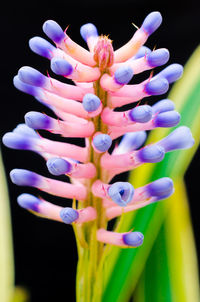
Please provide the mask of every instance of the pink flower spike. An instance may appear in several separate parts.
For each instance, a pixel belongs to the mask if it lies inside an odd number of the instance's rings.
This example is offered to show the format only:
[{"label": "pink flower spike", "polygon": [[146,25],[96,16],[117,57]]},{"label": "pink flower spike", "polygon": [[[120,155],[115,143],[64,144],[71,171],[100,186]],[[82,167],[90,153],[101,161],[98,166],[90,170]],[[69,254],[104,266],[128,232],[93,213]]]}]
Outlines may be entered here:
[{"label": "pink flower spike", "polygon": [[96,210],[92,207],[90,207],[92,206],[81,209],[77,210],[79,215],[78,220],[77,218],[76,223],[81,223],[79,224],[86,222],[95,220],[97,216]]},{"label": "pink flower spike", "polygon": [[143,242],[144,237],[141,232],[136,232],[118,233],[114,232],[105,230],[106,229],[99,229],[97,232],[97,240],[101,242],[109,244],[126,248],[131,247],[136,247],[140,246]]}]

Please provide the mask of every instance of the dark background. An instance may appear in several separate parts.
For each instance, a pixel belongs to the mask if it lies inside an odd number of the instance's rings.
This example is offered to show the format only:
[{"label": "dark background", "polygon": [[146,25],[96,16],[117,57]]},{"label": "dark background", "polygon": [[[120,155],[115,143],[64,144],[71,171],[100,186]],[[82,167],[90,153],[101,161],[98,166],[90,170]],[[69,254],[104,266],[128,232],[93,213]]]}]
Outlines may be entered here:
[{"label": "dark background", "polygon": [[[171,55],[169,63],[176,62],[184,65],[187,60],[199,43],[200,29],[198,2],[192,1],[185,2],[167,1],[134,1],[124,0],[119,2],[115,1],[103,0],[97,2],[88,0],[79,2],[71,0],[72,1],[56,1],[52,2],[36,1],[25,2],[5,3],[0,12],[1,66],[1,112],[0,125],[1,137],[6,132],[10,131],[19,123],[23,122],[25,113],[32,110],[48,112],[43,106],[36,102],[34,98],[15,89],[12,84],[12,79],[22,65],[28,65],[36,68],[44,73],[50,69],[48,61],[31,52],[28,46],[28,40],[35,35],[46,37],[42,31],[42,23],[49,19],[54,19],[64,28],[70,24],[68,32],[71,38],[83,46],[86,46],[79,33],[80,26],[90,21],[96,25],[100,33],[109,34],[113,42],[114,48],[118,48],[130,39],[134,31],[132,22],[140,26],[147,14],[157,9],[162,13],[163,19],[162,26],[150,38],[146,45],[152,48],[156,45],[157,48],[164,47],[169,48]],[[23,192],[36,193],[34,189],[18,187],[12,184],[8,178],[11,206],[15,254],[16,276],[16,284],[27,287],[31,294],[31,302],[48,301],[62,301],[65,296],[65,301],[75,301],[74,289],[76,266],[76,248],[73,233],[70,227],[66,227],[59,223],[39,219],[20,208],[16,203],[16,197]],[[199,200],[199,184],[200,152],[199,149],[192,162],[186,175],[186,181],[190,202],[190,206],[198,252],[200,251],[199,220],[198,204]],[[48,175],[44,161],[38,156],[30,152],[9,150],[2,145],[2,150],[7,174],[14,168],[24,168],[39,172],[44,175]],[[63,204],[63,200],[56,199],[58,204]]]}]

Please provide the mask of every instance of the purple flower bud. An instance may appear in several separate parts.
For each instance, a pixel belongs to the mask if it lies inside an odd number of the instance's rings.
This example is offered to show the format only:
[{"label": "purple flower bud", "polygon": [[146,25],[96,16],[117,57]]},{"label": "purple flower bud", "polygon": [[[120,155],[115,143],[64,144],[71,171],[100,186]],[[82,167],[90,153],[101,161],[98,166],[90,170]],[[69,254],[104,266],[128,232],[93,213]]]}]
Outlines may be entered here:
[{"label": "purple flower bud", "polygon": [[151,52],[151,53],[147,55],[147,61],[150,66],[155,67],[163,65],[169,60],[169,51],[167,49],[163,48],[162,48]]},{"label": "purple flower bud", "polygon": [[143,22],[142,26],[143,30],[149,34],[150,35],[154,32],[155,32],[162,22],[162,17],[160,13],[156,11],[154,12],[153,12],[148,15],[147,16]]},{"label": "purple flower bud", "polygon": [[147,185],[147,190],[151,196],[154,196],[158,198],[158,200],[163,199],[168,197],[172,194],[174,189],[173,187],[173,183],[172,179],[171,179],[167,177],[163,177]]},{"label": "purple flower bud", "polygon": [[189,128],[185,126],[181,126],[177,128],[166,137],[159,142],[159,146],[163,147],[165,149],[165,153],[166,152],[179,149],[186,149],[191,148],[194,144],[195,141]]},{"label": "purple flower bud", "polygon": [[56,57],[51,60],[51,68],[54,73],[58,75],[68,76],[69,75],[73,72],[73,68],[71,64],[66,61],[67,60],[60,58]]},{"label": "purple flower bud", "polygon": [[165,155],[165,150],[162,146],[158,145],[149,145],[138,151],[139,153],[138,155],[140,160],[145,163],[154,163],[162,161]]},{"label": "purple flower bud", "polygon": [[37,212],[39,211],[38,208],[38,207],[41,202],[42,201],[38,198],[30,194],[22,193],[24,194],[19,195],[17,199],[18,204],[23,208]]},{"label": "purple flower bud", "polygon": [[156,79],[158,75],[158,77],[162,77],[166,79],[167,80],[169,84],[175,82],[177,80],[182,76],[183,72],[183,66],[179,64],[173,63],[175,64],[172,64],[168,66],[156,75]]},{"label": "purple flower bud", "polygon": [[134,189],[132,185],[128,182],[117,182],[113,184],[108,188],[108,194],[113,201],[120,206],[125,206],[132,200],[134,193]]},{"label": "purple flower bud", "polygon": [[106,134],[99,134],[95,136],[93,140],[93,144],[96,149],[101,152],[106,152],[110,147],[112,143],[112,140],[110,136]]},{"label": "purple flower bud", "polygon": [[173,127],[177,125],[180,121],[180,114],[178,112],[174,111],[169,111],[160,113],[158,115],[157,114],[154,120],[154,125],[157,127]]},{"label": "purple flower bud", "polygon": [[84,95],[82,102],[84,108],[87,112],[91,112],[96,111],[99,107],[101,103],[100,99],[95,95],[91,93],[88,93]]},{"label": "purple flower bud", "polygon": [[145,89],[146,93],[150,95],[158,95],[166,93],[169,87],[169,83],[168,82],[165,78],[155,76],[157,77],[155,79],[155,77],[150,81],[146,84]]},{"label": "purple flower bud", "polygon": [[164,112],[171,111],[175,109],[175,105],[174,104],[171,100],[167,99],[162,99],[164,100],[161,100],[156,103],[152,106],[153,113],[159,113]]},{"label": "purple flower bud", "polygon": [[56,43],[60,43],[65,37],[65,35],[62,29],[58,23],[52,20],[47,20],[43,25],[43,30],[46,35],[53,41]]},{"label": "purple flower bud", "polygon": [[143,244],[144,236],[142,233],[138,232],[129,232],[131,233],[127,233],[123,234],[123,237],[122,237],[124,244],[129,245],[127,246],[137,247]]},{"label": "purple flower bud", "polygon": [[70,172],[72,168],[72,165],[67,161],[61,158],[50,158],[47,162],[46,164],[48,169],[50,173],[57,176],[59,175],[66,174]]},{"label": "purple flower bud", "polygon": [[25,67],[20,68],[18,72],[19,79],[23,82],[27,84],[35,86],[42,87],[44,86],[46,81],[46,77],[41,73],[35,69],[31,67],[27,66],[23,66]]},{"label": "purple flower bud", "polygon": [[20,80],[18,75],[14,77],[13,82],[14,86],[21,91],[22,91],[35,97],[38,97],[39,96],[39,92],[38,88],[31,85],[27,84]]},{"label": "purple flower bud", "polygon": [[152,111],[151,106],[147,105],[140,105],[142,106],[137,106],[130,111],[129,116],[132,121],[140,123],[145,123],[152,119]]},{"label": "purple flower bud", "polygon": [[33,129],[47,129],[51,128],[51,118],[48,116],[44,114],[39,112],[32,111],[27,113],[26,112],[25,118],[25,122],[27,126]]},{"label": "purple flower bud", "polygon": [[95,37],[99,36],[98,35],[98,32],[96,27],[95,25],[91,23],[86,23],[88,24],[83,24],[85,25],[81,26],[80,30],[80,33],[85,42],[87,42],[87,39],[92,36]]},{"label": "purple flower bud", "polygon": [[120,67],[115,71],[114,78],[116,82],[116,83],[121,84],[126,84],[130,81],[133,76],[133,69],[127,65],[127,66]]},{"label": "purple flower bud", "polygon": [[20,124],[13,130],[13,134],[14,133],[26,136],[27,138],[27,136],[31,136],[35,138],[39,138],[40,137],[38,133],[29,127],[25,124]]},{"label": "purple flower bud", "polygon": [[32,144],[30,135],[28,136],[23,134],[17,133],[9,132],[5,134],[2,139],[3,144],[8,147],[14,149],[27,150],[31,150],[32,148]]},{"label": "purple flower bud", "polygon": [[147,48],[149,47],[143,46],[142,46],[137,53],[133,58],[134,59],[138,59],[145,56],[146,55],[150,54],[151,53],[151,49]]},{"label": "purple flower bud", "polygon": [[122,139],[118,147],[117,146],[116,154],[123,154],[131,151],[136,150],[143,145],[147,137],[147,135],[145,131],[140,131],[136,132],[130,132],[125,134]]},{"label": "purple flower bud", "polygon": [[22,186],[36,186],[39,184],[40,180],[40,176],[37,174],[33,172],[23,169],[13,169],[10,173],[10,177],[12,182],[17,185]]},{"label": "purple flower bud", "polygon": [[52,58],[52,54],[53,52],[56,48],[50,43],[46,40],[40,37],[37,36],[32,38],[29,41],[29,46],[32,51],[39,55],[49,59],[50,61]]},{"label": "purple flower bud", "polygon": [[60,216],[63,222],[67,224],[70,224],[77,220],[79,218],[79,214],[78,211],[72,208],[68,207],[64,208],[60,211]]}]

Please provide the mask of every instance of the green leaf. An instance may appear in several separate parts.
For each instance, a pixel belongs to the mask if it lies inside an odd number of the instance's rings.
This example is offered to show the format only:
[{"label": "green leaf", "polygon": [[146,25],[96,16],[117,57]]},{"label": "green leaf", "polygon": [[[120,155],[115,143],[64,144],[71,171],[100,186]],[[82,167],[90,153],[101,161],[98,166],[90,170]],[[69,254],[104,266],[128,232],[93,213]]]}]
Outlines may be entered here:
[{"label": "green leaf", "polygon": [[9,206],[9,201],[6,183],[3,166],[2,161],[0,156],[0,302],[9,302],[12,297],[14,289],[14,271],[13,250],[12,241],[11,222]]},{"label": "green leaf", "polygon": [[[111,248],[109,260],[107,263],[107,268],[106,285],[103,298],[104,302],[110,301],[125,302],[129,299],[134,289],[143,269],[148,256],[169,208],[169,203],[166,199],[164,202],[153,204],[132,213],[124,215],[122,223],[118,231],[124,232],[133,228],[144,233],[145,237],[144,243],[142,247],[135,249],[121,249],[114,247]],[[136,188],[161,177],[169,176],[174,179],[180,177],[182,178],[199,144],[200,136],[200,127],[198,126],[200,118],[200,71],[199,67],[200,53],[200,46],[194,53],[188,62],[185,67],[184,75],[180,81],[174,86],[169,96],[169,98],[175,101],[177,110],[181,113],[181,121],[180,125],[185,125],[190,127],[196,142],[192,149],[176,151],[167,154],[162,162],[157,164],[146,164],[132,172],[130,176],[130,180]],[[149,137],[148,143],[157,141],[170,133],[171,129],[158,129],[153,131]]]},{"label": "green leaf", "polygon": [[149,256],[135,293],[134,294],[134,302],[146,302],[150,301],[159,302],[171,302],[175,301],[188,302],[192,301],[196,302],[200,301],[199,288],[198,267],[191,221],[189,213],[188,202],[184,181],[180,179],[175,182],[175,192],[168,200],[170,207],[168,213],[160,230],[151,252]]}]

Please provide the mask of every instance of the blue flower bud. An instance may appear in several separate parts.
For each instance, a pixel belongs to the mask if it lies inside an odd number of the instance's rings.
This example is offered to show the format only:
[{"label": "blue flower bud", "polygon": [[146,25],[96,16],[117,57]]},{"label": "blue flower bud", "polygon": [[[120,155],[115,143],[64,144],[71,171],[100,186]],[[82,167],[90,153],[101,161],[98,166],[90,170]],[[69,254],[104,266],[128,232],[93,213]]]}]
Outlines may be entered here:
[{"label": "blue flower bud", "polygon": [[114,78],[116,82],[116,83],[121,84],[126,84],[130,81],[133,76],[133,69],[127,65],[128,66],[123,66],[118,68],[115,72],[114,74]]},{"label": "blue flower bud", "polygon": [[174,111],[169,111],[160,113],[158,115],[157,114],[154,120],[154,125],[157,127],[173,127],[177,125],[180,121],[180,114],[178,112]]},{"label": "blue flower bud", "polygon": [[67,161],[61,158],[50,158],[47,162],[46,164],[48,169],[50,173],[57,176],[59,175],[66,174],[70,172],[72,168],[72,165]]},{"label": "blue flower bud", "polygon": [[71,64],[66,61],[65,59],[54,57],[51,61],[51,68],[54,73],[58,75],[68,76],[69,75],[73,72],[73,68]]},{"label": "blue flower bud", "polygon": [[46,35],[53,41],[56,43],[60,43],[65,37],[65,35],[62,29],[58,23],[52,20],[47,20],[43,25],[43,30]]},{"label": "blue flower bud", "polygon": [[117,182],[113,184],[108,188],[108,194],[113,201],[120,206],[125,206],[132,200],[134,193],[134,189],[132,185],[128,182]]},{"label": "blue flower bud", "polygon": [[171,111],[175,109],[175,105],[174,104],[171,100],[167,99],[162,99],[164,100],[161,100],[155,103],[152,107],[153,114],[154,113],[159,113],[164,112]]},{"label": "blue flower bud", "polygon": [[13,83],[15,87],[21,91],[31,95],[35,97],[37,97],[39,94],[38,88],[31,85],[27,84],[20,80],[18,75],[13,78]]},{"label": "blue flower bud", "polygon": [[162,146],[154,145],[149,145],[138,151],[139,153],[138,155],[140,160],[145,163],[154,163],[159,162],[164,158],[165,154],[165,150]]},{"label": "blue flower bud", "polygon": [[145,89],[146,93],[150,95],[158,95],[166,93],[169,87],[169,83],[168,82],[165,78],[155,76],[157,77],[155,79],[155,77],[150,81],[146,84]]},{"label": "blue flower bud", "polygon": [[147,185],[147,190],[151,196],[156,197],[159,199],[157,200],[163,199],[168,197],[172,194],[174,189],[173,187],[173,183],[172,179],[171,179],[167,177],[163,177]]},{"label": "blue flower bud", "polygon": [[29,41],[29,46],[32,51],[37,54],[44,57],[49,59],[50,61],[52,58],[52,54],[53,52],[56,48],[50,43],[46,40],[41,37],[36,36],[36,37],[31,38]]},{"label": "blue flower bud", "polygon": [[159,145],[163,147],[164,148],[166,152],[179,149],[186,149],[191,148],[194,144],[195,141],[189,128],[185,126],[181,126],[177,128],[166,137],[159,142]]},{"label": "blue flower bud", "polygon": [[155,32],[162,22],[162,17],[160,13],[156,11],[154,12],[153,12],[148,15],[147,16],[143,22],[142,27],[146,33],[147,32],[150,36],[153,32]]},{"label": "blue flower bud", "polygon": [[70,224],[77,220],[79,218],[79,214],[78,211],[72,208],[68,207],[64,208],[60,211],[60,216],[63,222],[67,224]]},{"label": "blue flower bud", "polygon": [[123,241],[126,245],[134,247],[137,247],[143,244],[144,236],[142,233],[138,232],[132,232],[124,234],[123,235]]},{"label": "blue flower bud", "polygon": [[147,48],[149,47],[143,46],[142,46],[137,53],[133,58],[134,59],[138,59],[145,56],[146,55],[150,54],[151,53],[151,49]]},{"label": "blue flower bud", "polygon": [[41,202],[42,201],[38,198],[30,194],[22,193],[24,194],[19,195],[17,199],[18,204],[23,208],[37,212],[39,211],[38,208],[38,207]]},{"label": "blue flower bud", "polygon": [[28,66],[23,66],[25,67],[20,68],[18,72],[19,79],[23,82],[27,84],[35,86],[42,87],[44,86],[46,81],[46,77],[41,73],[37,70],[33,68]]},{"label": "blue flower bud", "polygon": [[13,149],[26,150],[31,150],[32,148],[33,143],[31,141],[31,137],[23,134],[17,133],[15,133],[9,132],[5,134],[2,139],[3,144],[8,147]]},{"label": "blue flower bud", "polygon": [[183,72],[183,66],[179,64],[173,63],[175,64],[172,64],[168,66],[160,72],[156,76],[165,78],[168,82],[169,84],[174,82],[180,78],[182,76]]},{"label": "blue flower bud", "polygon": [[163,65],[169,60],[169,51],[167,49],[163,48],[162,49],[158,49],[154,51],[153,51],[149,54],[146,56],[148,64],[152,67],[155,67]]},{"label": "blue flower bud", "polygon": [[123,154],[131,151],[136,150],[143,145],[147,137],[147,135],[145,131],[139,131],[137,132],[130,132],[125,134],[121,140],[120,143],[117,148],[117,153],[115,154]]},{"label": "blue flower bud", "polygon": [[81,26],[80,30],[80,33],[85,42],[87,42],[87,39],[92,36],[95,37],[99,36],[98,35],[98,32],[96,27],[95,25],[91,23],[86,23],[88,24],[83,24],[85,25]]},{"label": "blue flower bud", "polygon": [[96,149],[101,152],[106,152],[110,147],[112,143],[112,140],[110,136],[106,134],[99,134],[95,136],[93,140],[93,144]]},{"label": "blue flower bud", "polygon": [[39,184],[40,180],[40,176],[34,172],[23,169],[13,169],[10,173],[10,177],[12,182],[17,185],[22,186],[36,186]]},{"label": "blue flower bud", "polygon": [[39,112],[38,112],[33,111],[26,113],[24,119],[25,117],[25,122],[27,126],[33,129],[51,129],[51,118],[48,116],[44,114]]},{"label": "blue flower bud", "polygon": [[137,106],[130,111],[129,116],[132,121],[140,123],[145,123],[152,119],[152,111],[151,106],[147,105],[140,105],[142,106]]},{"label": "blue flower bud", "polygon": [[32,136],[34,138],[38,138],[40,137],[38,133],[29,127],[25,124],[19,124],[13,131],[13,133],[20,134],[23,136],[27,137],[28,136]]},{"label": "blue flower bud", "polygon": [[87,112],[91,112],[96,111],[99,107],[101,103],[100,99],[95,95],[91,93],[88,93],[84,95],[82,102],[84,108]]}]

